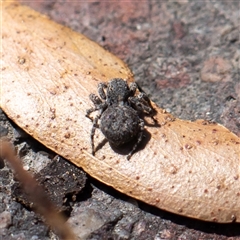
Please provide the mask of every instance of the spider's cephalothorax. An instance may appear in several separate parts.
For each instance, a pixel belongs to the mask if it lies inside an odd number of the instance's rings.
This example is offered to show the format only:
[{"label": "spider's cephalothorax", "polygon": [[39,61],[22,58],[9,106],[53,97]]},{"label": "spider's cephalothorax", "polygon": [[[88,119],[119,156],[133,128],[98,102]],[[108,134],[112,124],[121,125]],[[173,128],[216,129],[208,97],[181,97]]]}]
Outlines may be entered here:
[{"label": "spider's cephalothorax", "polygon": [[95,107],[88,110],[86,116],[88,117],[93,111],[99,110],[99,114],[93,119],[93,125],[91,133],[92,154],[94,155],[94,141],[93,141],[96,128],[98,127],[98,121],[100,118],[100,129],[106,138],[111,144],[115,146],[119,146],[130,141],[136,137],[136,142],[127,157],[127,159],[131,159],[130,158],[142,140],[144,127],[144,122],[139,116],[139,112],[151,113],[153,109],[149,103],[149,100],[146,94],[142,92],[138,95],[134,97],[136,90],[138,87],[136,83],[132,83],[128,86],[127,82],[120,78],[116,78],[106,83],[99,83],[98,87],[98,91],[100,98],[94,94],[90,94],[90,100],[94,103]]}]

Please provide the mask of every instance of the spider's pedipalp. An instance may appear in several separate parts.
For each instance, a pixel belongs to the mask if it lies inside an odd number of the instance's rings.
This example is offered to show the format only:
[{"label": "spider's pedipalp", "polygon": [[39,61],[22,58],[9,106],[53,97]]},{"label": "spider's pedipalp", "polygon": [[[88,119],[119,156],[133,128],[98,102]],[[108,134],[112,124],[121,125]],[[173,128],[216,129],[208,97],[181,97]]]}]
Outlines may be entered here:
[{"label": "spider's pedipalp", "polygon": [[104,103],[98,96],[94,94],[90,94],[89,96],[90,100],[94,103],[94,107],[90,109],[88,109],[86,113],[86,117],[90,118],[92,120],[89,115],[93,112],[101,109],[106,109],[107,106],[105,101]]}]

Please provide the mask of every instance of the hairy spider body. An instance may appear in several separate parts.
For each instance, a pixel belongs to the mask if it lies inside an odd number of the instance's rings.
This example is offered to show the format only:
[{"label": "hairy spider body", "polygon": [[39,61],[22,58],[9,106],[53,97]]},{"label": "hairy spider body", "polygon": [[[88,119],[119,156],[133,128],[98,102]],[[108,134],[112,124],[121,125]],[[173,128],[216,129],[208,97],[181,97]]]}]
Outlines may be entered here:
[{"label": "hairy spider body", "polygon": [[128,153],[127,159],[131,159],[130,158],[142,140],[144,127],[144,122],[139,116],[139,111],[144,112],[151,113],[152,109],[149,103],[149,100],[145,93],[141,93],[134,97],[137,88],[138,88],[136,83],[132,83],[128,86],[127,82],[122,79],[116,78],[106,83],[99,83],[98,88],[98,92],[101,99],[95,94],[89,94],[90,100],[94,103],[95,107],[88,110],[86,116],[90,118],[89,115],[93,112],[99,110],[99,114],[93,120],[93,125],[91,133],[92,154],[94,155],[94,136],[95,132],[98,127],[98,121],[100,118],[100,129],[106,138],[111,144],[115,146],[119,146],[124,144],[136,138],[137,140],[129,154]]},{"label": "hairy spider body", "polygon": [[[135,110],[128,106],[116,106],[112,105],[103,112],[101,119],[100,128],[102,132],[112,145],[119,146],[130,141],[135,137],[139,134],[138,133],[142,131],[142,129],[141,129],[144,125]],[[118,120],[121,119],[121,121]]]}]

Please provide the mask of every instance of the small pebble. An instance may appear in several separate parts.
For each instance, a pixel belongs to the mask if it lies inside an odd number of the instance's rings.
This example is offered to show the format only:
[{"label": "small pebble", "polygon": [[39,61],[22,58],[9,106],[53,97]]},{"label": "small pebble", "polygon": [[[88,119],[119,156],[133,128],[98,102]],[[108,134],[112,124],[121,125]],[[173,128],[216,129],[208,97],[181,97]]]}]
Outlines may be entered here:
[{"label": "small pebble", "polygon": [[8,135],[8,129],[7,128],[0,125],[0,137],[2,137]]},{"label": "small pebble", "polygon": [[11,223],[11,214],[7,211],[2,211],[4,212],[0,213],[0,229],[3,229],[8,227]]}]

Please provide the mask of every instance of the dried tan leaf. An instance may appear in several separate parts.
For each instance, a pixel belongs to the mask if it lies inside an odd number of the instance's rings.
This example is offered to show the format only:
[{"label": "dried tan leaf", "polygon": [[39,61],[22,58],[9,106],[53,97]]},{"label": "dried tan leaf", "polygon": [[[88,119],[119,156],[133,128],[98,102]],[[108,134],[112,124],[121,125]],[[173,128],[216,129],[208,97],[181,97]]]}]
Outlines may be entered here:
[{"label": "dried tan leaf", "polygon": [[[146,131],[150,141],[146,141],[146,146],[135,153],[129,161],[123,156],[112,150],[108,143],[102,145],[96,153],[95,157],[91,156],[90,134],[92,123],[85,115],[86,111],[91,105],[88,96],[91,92],[97,93],[97,84],[101,81],[107,81],[118,76],[132,81],[133,77],[131,72],[123,62],[85,37],[51,21],[46,17],[26,7],[16,4],[4,2],[3,7],[3,16],[1,26],[3,26],[3,35],[1,107],[8,115],[14,121],[28,133],[48,147],[75,164],[81,167],[92,176],[122,192],[128,195],[165,210],[179,214],[208,221],[227,222],[236,221],[240,222],[240,139],[224,127],[218,124],[211,124],[202,120],[192,122],[176,119],[153,104],[157,111],[156,119],[161,127],[146,126]],[[97,130],[95,146],[104,140],[103,135]],[[146,119],[150,124],[152,119]]]}]

